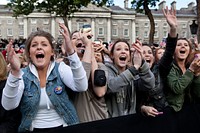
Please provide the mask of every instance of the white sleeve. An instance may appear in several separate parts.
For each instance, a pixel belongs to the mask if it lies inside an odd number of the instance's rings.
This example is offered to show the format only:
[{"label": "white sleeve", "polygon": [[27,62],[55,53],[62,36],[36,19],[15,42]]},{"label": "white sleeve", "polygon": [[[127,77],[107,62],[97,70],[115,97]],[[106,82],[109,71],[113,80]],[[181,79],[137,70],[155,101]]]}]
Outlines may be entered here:
[{"label": "white sleeve", "polygon": [[11,110],[14,109],[19,106],[24,89],[24,84],[22,76],[24,71],[20,70],[20,75],[21,76],[17,77],[14,76],[10,73],[7,79],[6,85],[5,86],[3,90],[1,104],[2,102],[2,106],[7,110]]},{"label": "white sleeve", "polygon": [[69,56],[68,57],[70,63],[70,67],[68,66],[63,62],[60,63],[58,70],[60,74],[62,80],[65,85],[70,88],[74,91],[79,91],[77,92],[86,91],[88,87],[88,80],[86,74],[86,73],[80,60],[77,54],[75,52],[73,55]]}]

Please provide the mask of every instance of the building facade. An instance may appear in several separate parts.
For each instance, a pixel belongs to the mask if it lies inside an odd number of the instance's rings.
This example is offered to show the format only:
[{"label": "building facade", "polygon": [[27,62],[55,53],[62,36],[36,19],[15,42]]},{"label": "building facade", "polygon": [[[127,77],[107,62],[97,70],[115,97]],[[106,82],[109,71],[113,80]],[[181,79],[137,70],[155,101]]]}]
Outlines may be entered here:
[{"label": "building facade", "polygon": [[[74,13],[70,18],[68,23],[70,31],[78,30],[85,24],[90,24],[92,28],[93,40],[100,39],[107,42],[113,41],[119,38],[123,38],[129,41],[130,43],[135,42],[136,38],[140,38],[144,42],[148,42],[148,38],[150,29],[150,24],[148,19],[145,15],[140,13],[136,13],[134,9],[128,8],[127,0],[124,0],[124,9],[118,6],[104,7],[97,7],[94,5],[90,4],[79,12]],[[27,16],[21,16],[17,18],[12,17],[12,12],[4,7],[4,5],[0,5],[0,38],[26,38],[32,32],[41,29],[49,32],[56,38],[60,37],[58,21],[62,21],[62,19],[54,14],[34,12]],[[192,21],[197,19],[196,7],[195,7],[193,2],[189,3],[187,8],[182,8],[179,10],[177,10],[178,25],[178,30],[179,36],[189,38],[191,37],[190,29],[189,26],[191,25]],[[159,9],[152,9],[153,14],[155,22],[155,29],[154,42],[158,43],[163,40],[167,36],[169,29],[168,25],[162,13],[162,8],[165,7],[166,2],[162,1],[159,5]],[[176,2],[174,1],[171,5],[176,9]]]}]

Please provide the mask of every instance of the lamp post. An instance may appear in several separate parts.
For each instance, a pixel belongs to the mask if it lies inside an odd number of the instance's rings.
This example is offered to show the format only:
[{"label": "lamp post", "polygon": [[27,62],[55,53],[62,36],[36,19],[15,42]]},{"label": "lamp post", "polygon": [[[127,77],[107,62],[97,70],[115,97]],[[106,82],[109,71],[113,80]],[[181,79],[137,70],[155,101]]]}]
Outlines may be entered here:
[{"label": "lamp post", "polygon": [[197,33],[198,26],[195,22],[195,20],[191,20],[193,21],[191,25],[190,24],[190,29],[192,38],[190,40],[192,44],[192,45],[195,49],[196,50],[200,50],[200,47],[195,44],[195,37]]},{"label": "lamp post", "polygon": [[197,20],[191,20],[193,21],[191,25],[190,26],[191,35],[193,36],[197,34],[198,25],[194,22]]}]

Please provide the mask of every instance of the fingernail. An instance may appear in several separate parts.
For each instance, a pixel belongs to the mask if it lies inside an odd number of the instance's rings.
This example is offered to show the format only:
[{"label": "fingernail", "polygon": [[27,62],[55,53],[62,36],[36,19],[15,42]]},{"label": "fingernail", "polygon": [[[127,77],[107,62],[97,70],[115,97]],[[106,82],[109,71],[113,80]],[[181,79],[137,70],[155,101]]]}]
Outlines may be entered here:
[{"label": "fingernail", "polygon": [[194,57],[197,58],[198,58],[198,55],[196,53]]},{"label": "fingernail", "polygon": [[158,114],[163,114],[163,112],[158,112]]}]

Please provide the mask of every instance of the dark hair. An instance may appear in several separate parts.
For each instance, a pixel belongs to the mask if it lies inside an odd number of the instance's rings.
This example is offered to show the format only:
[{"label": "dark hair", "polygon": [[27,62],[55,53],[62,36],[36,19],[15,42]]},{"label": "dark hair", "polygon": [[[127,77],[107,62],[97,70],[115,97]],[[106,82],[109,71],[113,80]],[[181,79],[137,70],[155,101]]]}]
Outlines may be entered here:
[{"label": "dark hair", "polygon": [[156,51],[154,47],[155,46],[151,46],[147,43],[142,43],[142,46],[146,46],[150,48],[154,57],[155,57],[155,51]]},{"label": "dark hair", "polygon": [[124,39],[119,39],[115,41],[112,46],[110,52],[110,56],[114,54],[113,53],[115,47],[117,43],[122,42],[126,43],[129,48],[129,52],[130,50],[130,44]]},{"label": "dark hair", "polygon": [[188,39],[186,38],[178,38],[177,41],[178,43],[178,40],[185,40],[188,44],[190,48],[189,54],[187,58],[186,59],[185,65],[187,66],[189,62],[188,60],[190,56],[190,55],[192,52],[192,45]]},{"label": "dark hair", "polygon": [[96,53],[100,53],[101,54],[102,62],[103,64],[104,62],[104,56],[105,52],[104,54],[103,50],[99,52],[94,52]]},{"label": "dark hair", "polygon": [[80,31],[77,30],[73,31],[70,35],[71,40],[73,35],[74,34],[78,32]]},{"label": "dark hair", "polygon": [[103,42],[103,45],[105,45],[105,47],[107,50],[109,45],[108,42]]},{"label": "dark hair", "polygon": [[178,37],[177,42],[179,40],[183,40],[187,41],[189,45],[191,50],[192,50],[192,45],[190,41],[186,38],[181,38],[183,37],[179,38]]},{"label": "dark hair", "polygon": [[189,67],[189,66],[192,62],[194,59],[196,54],[200,54],[200,51],[195,51],[191,52],[187,58],[186,62],[186,66]]},{"label": "dark hair", "polygon": [[[39,31],[32,32],[29,36],[25,43],[25,52],[28,62],[32,61],[30,59],[30,46],[32,41],[34,37],[38,36],[45,37],[49,42],[53,50],[54,50],[55,41],[53,37],[50,33],[47,32],[42,30],[37,30]],[[54,59],[53,55],[51,58],[51,61],[55,60]]]},{"label": "dark hair", "polygon": [[159,60],[156,55],[157,55],[158,51],[161,49],[165,50],[165,48],[161,47],[158,48],[157,49],[156,47],[154,56],[155,58],[155,62],[158,62]]}]

